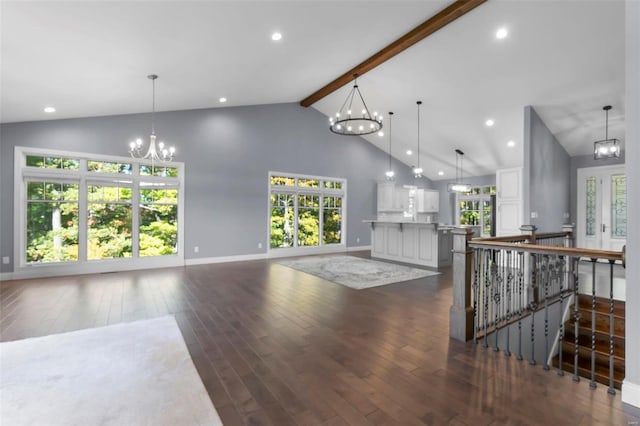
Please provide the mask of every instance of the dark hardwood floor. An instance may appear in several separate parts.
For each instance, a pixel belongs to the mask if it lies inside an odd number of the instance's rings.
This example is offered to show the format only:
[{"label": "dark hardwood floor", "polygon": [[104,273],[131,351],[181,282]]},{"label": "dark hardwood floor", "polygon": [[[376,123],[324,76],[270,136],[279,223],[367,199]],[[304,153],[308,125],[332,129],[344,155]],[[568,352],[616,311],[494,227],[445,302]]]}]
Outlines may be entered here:
[{"label": "dark hardwood floor", "polygon": [[2,342],[171,314],[175,315],[197,369],[225,425],[348,425],[387,424],[410,425],[435,424],[470,425],[628,425],[639,420],[623,412],[619,393],[611,397],[603,385],[592,391],[587,379],[575,384],[569,375],[562,376],[471,343],[466,344],[448,339],[448,316],[452,298],[451,270],[444,270],[441,275],[364,290],[354,290],[278,265],[275,261],[263,260],[154,270],[2,282],[0,286],[0,330]]}]

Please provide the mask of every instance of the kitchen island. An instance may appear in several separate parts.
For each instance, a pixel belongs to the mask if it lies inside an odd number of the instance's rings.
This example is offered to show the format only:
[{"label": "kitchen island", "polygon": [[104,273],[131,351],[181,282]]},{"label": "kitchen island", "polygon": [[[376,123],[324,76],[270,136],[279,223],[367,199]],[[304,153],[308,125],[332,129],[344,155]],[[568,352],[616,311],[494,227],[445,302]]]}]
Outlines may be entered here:
[{"label": "kitchen island", "polygon": [[451,231],[455,226],[416,221],[388,220],[364,220],[371,224],[371,257],[436,268],[450,266],[452,262],[453,235]]}]

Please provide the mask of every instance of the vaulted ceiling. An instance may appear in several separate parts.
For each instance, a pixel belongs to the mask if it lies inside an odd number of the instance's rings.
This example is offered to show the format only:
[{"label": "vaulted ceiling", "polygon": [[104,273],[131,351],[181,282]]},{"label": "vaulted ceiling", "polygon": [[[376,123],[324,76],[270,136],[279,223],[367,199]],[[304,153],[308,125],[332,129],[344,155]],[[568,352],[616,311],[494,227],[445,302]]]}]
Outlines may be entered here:
[{"label": "vaulted ceiling", "polygon": [[[164,1],[29,2],[7,0],[0,3],[1,37],[1,115],[2,123],[149,112],[151,89],[147,74],[157,73],[157,110],[175,110],[298,102],[446,7],[451,1]],[[609,135],[624,140],[624,2],[616,0],[586,1],[489,1],[359,78],[359,84],[368,106],[383,114],[393,110],[393,155],[408,165],[417,164],[417,100],[422,100],[421,115],[420,163],[429,179],[451,179],[455,174],[455,147],[465,151],[465,174],[479,175],[493,173],[495,169],[522,164],[523,108],[531,104],[571,156],[591,154],[594,140],[605,138],[603,105],[610,104]],[[348,84],[311,106],[329,117],[340,108],[352,84]],[[389,137],[367,136],[367,140],[386,151]],[[499,28],[507,28],[508,36],[500,41],[494,35]],[[270,40],[273,31],[282,33],[281,41]],[[50,104],[58,110],[51,115],[42,110]],[[491,128],[484,124],[489,118],[496,122]]]}]

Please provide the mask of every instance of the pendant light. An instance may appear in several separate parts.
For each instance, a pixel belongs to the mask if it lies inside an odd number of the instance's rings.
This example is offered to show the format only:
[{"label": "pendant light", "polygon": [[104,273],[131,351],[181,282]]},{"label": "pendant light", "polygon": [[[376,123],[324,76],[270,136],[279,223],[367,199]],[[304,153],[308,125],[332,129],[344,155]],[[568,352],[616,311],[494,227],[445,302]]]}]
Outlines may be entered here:
[{"label": "pendant light", "polygon": [[608,112],[613,108],[609,105],[602,107],[606,115],[605,136],[605,140],[594,141],[594,158],[595,160],[611,158],[619,158],[621,149],[620,148],[620,141],[617,139],[608,139]]},{"label": "pendant light", "polygon": [[422,101],[416,101],[417,107],[417,167],[413,167],[414,178],[421,178],[422,176],[423,170],[420,166],[420,106],[422,103]]},{"label": "pendant light", "polygon": [[388,112],[389,118],[389,143],[388,160],[389,164],[388,169],[385,174],[386,175],[386,179],[390,181],[394,180],[394,176],[395,174],[392,168],[392,153],[391,155],[392,149],[392,118],[394,113],[392,112]]},{"label": "pendant light", "polygon": [[471,189],[471,185],[463,183],[463,167],[462,160],[463,162],[464,153],[460,149],[456,149],[456,179],[454,183],[448,183],[448,192],[469,192]]},{"label": "pendant light", "polygon": [[357,73],[354,76],[354,86],[345,100],[341,108],[334,117],[329,118],[331,132],[342,135],[359,136],[367,135],[381,130],[383,126],[382,121],[383,117],[375,112],[371,113],[366,104],[357,84]]},{"label": "pendant light", "polygon": [[142,146],[143,142],[141,138],[139,138],[129,143],[129,153],[134,158],[147,159],[153,162],[171,162],[175,154],[175,150],[174,146],[167,148],[161,140],[156,147],[155,122],[155,81],[159,76],[152,74],[146,77],[152,81],[152,103],[151,126],[151,133],[149,139],[149,145],[146,154],[143,154]]}]

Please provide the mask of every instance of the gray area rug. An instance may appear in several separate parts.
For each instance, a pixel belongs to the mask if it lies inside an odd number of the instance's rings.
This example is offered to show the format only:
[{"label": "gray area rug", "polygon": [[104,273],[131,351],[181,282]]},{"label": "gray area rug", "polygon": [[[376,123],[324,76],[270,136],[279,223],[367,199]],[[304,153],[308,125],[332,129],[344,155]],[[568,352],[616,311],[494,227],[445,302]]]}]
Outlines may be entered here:
[{"label": "gray area rug", "polygon": [[104,425],[223,425],[195,368],[174,317],[166,316],[152,319],[41,337],[0,343],[0,425]]},{"label": "gray area rug", "polygon": [[439,274],[440,273],[390,263],[349,256],[333,256],[329,257],[312,257],[293,260],[284,260],[276,263],[355,289],[362,289],[421,278]]}]

